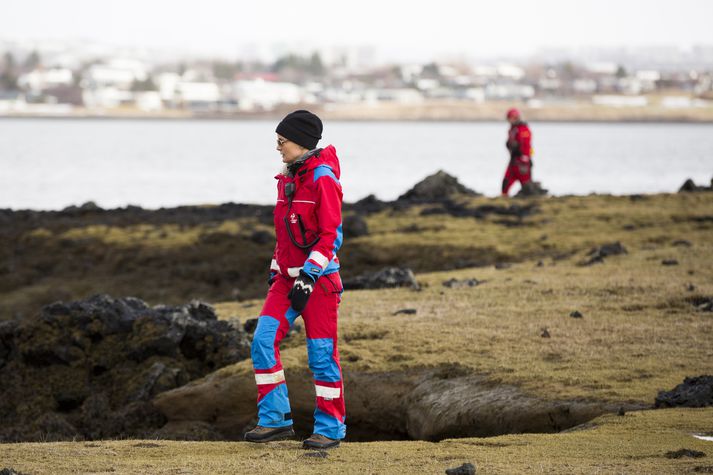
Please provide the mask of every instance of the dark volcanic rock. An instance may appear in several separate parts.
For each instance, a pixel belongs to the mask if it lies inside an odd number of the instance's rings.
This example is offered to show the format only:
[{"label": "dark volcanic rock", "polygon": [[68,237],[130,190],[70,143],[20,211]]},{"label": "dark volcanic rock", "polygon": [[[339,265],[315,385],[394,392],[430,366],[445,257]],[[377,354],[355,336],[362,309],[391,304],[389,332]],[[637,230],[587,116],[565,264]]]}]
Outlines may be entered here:
[{"label": "dark volcanic rock", "polygon": [[692,179],[688,178],[678,190],[679,193],[684,192],[698,192],[713,191],[713,178],[710,186],[699,186],[694,183]]},{"label": "dark volcanic rock", "polygon": [[260,245],[274,242],[275,239],[273,234],[267,231],[261,230],[255,230],[250,236],[250,240],[255,243]]},{"label": "dark volcanic rock", "polygon": [[348,290],[367,289],[394,288],[397,287],[409,287],[415,289],[420,288],[411,269],[405,268],[387,267],[373,273],[366,273],[351,279],[343,280],[344,288]]},{"label": "dark volcanic rock", "polygon": [[543,188],[540,182],[530,181],[521,187],[521,188],[515,196],[516,198],[520,198],[536,196],[543,196],[548,194],[548,190]]},{"label": "dark volcanic rock", "polygon": [[670,451],[665,454],[666,458],[673,459],[678,459],[684,457],[697,458],[701,458],[706,456],[705,452],[682,448],[676,451]]},{"label": "dark volcanic rock", "polygon": [[442,286],[449,288],[474,287],[483,283],[485,281],[480,281],[475,278],[459,280],[454,278],[449,279],[449,280],[442,282]]},{"label": "dark volcanic rock", "polygon": [[[687,300],[689,301],[695,306],[697,310],[702,311],[713,312],[713,297],[693,297]],[[695,286],[690,285],[689,290],[695,290]]]},{"label": "dark volcanic rock", "polygon": [[475,475],[476,471],[476,467],[471,463],[465,463],[459,467],[447,469],[445,471],[447,475]]},{"label": "dark volcanic rock", "polygon": [[356,237],[368,235],[368,226],[365,219],[359,215],[346,215],[343,220],[343,232],[345,237]]},{"label": "dark volcanic rock", "polygon": [[478,196],[479,194],[458,182],[457,178],[441,170],[427,177],[398,198],[397,201],[406,201],[423,203],[438,202],[455,194],[465,194],[473,196]]},{"label": "dark volcanic rock", "polygon": [[713,405],[713,376],[709,375],[685,378],[683,383],[678,385],[672,391],[660,391],[655,400],[655,407],[659,408],[668,407],[705,407]]},{"label": "dark volcanic rock", "polygon": [[472,208],[447,198],[440,201],[439,206],[423,209],[420,214],[423,216],[445,214],[455,217],[483,219],[492,214],[517,218],[517,221],[499,221],[498,224],[503,224],[507,226],[522,225],[522,219],[537,212],[538,208],[534,204],[520,205],[514,204],[509,206],[495,205],[483,205]]},{"label": "dark volcanic rock", "polygon": [[605,244],[591,250],[587,255],[590,258],[578,264],[580,265],[585,266],[603,262],[605,257],[614,255],[627,254],[626,248],[618,241],[611,243]]},{"label": "dark volcanic rock", "polygon": [[258,319],[256,318],[250,318],[252,319],[247,319],[244,325],[243,326],[244,331],[249,334],[253,334],[254,333],[258,323]]},{"label": "dark volcanic rock", "polygon": [[344,203],[344,209],[348,211],[352,211],[358,214],[370,214],[379,212],[390,207],[390,203],[379,200],[375,195],[372,194],[352,204]]},{"label": "dark volcanic rock", "polygon": [[249,340],[243,329],[218,319],[211,306],[195,301],[179,307],[158,306],[151,308],[143,301],[133,298],[114,298],[98,295],[87,300],[67,303],[60,302],[44,307],[37,317],[18,323],[5,321],[0,327],[0,417],[5,422],[0,428],[0,441],[57,440],[144,436],[162,425],[166,420],[150,403],[151,398],[161,392],[181,386],[216,369],[249,357]]},{"label": "dark volcanic rock", "polygon": [[392,315],[397,315],[401,314],[412,315],[417,313],[417,309],[411,308],[403,308],[405,309],[400,309],[392,313]]}]

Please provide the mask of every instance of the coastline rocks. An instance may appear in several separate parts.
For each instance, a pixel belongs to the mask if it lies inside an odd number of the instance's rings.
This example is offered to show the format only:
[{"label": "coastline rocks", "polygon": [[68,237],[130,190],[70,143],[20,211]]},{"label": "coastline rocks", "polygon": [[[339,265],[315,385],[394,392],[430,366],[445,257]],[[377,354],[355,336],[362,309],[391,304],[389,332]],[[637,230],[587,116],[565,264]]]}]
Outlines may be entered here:
[{"label": "coastline rocks", "polygon": [[713,191],[713,178],[709,186],[702,186],[696,185],[694,181],[689,178],[683,184],[678,191],[679,193],[690,192],[698,192]]},{"label": "coastline rocks", "polygon": [[351,279],[343,280],[345,290],[372,289],[404,287],[409,287],[413,289],[418,289],[420,288],[411,269],[407,268],[387,267],[373,273],[366,273]]},{"label": "coastline rocks", "polygon": [[422,203],[438,202],[455,194],[464,194],[472,196],[480,196],[478,193],[466,187],[459,182],[456,177],[450,175],[442,170],[440,170],[434,174],[428,176],[402,195],[398,197],[397,201],[404,201]]},{"label": "coastline rocks", "polygon": [[544,196],[548,194],[548,190],[543,188],[540,182],[535,181],[531,181],[521,186],[521,188],[515,196],[517,198],[521,198],[537,196]]},{"label": "coastline rocks", "polygon": [[0,441],[64,440],[69,439],[142,436],[163,425],[165,419],[149,402],[158,393],[181,386],[214,370],[249,357],[249,340],[243,329],[219,320],[210,306],[196,301],[178,307],[158,306],[151,308],[145,302],[131,297],[114,299],[106,295],[97,295],[86,300],[67,303],[58,302],[44,307],[36,317],[22,322],[3,322],[0,327],[0,417],[5,422],[0,428]]},{"label": "coastline rocks", "polygon": [[373,193],[352,204],[344,203],[344,209],[347,210],[352,211],[358,214],[366,215],[380,212],[390,207],[390,203],[379,200]]},{"label": "coastline rocks", "polygon": [[[464,218],[473,217],[471,218],[482,219],[491,214],[500,216],[517,218],[516,223],[522,223],[523,218],[536,213],[538,209],[534,204],[530,204],[521,206],[516,204],[507,206],[495,205],[481,205],[474,208],[470,208],[465,205],[447,198],[440,201],[437,206],[425,208],[419,213],[423,216],[445,214],[455,217]],[[499,221],[498,224],[509,224],[514,223],[509,221]]]},{"label": "coastline rocks", "polygon": [[709,375],[704,375],[696,377],[686,377],[683,382],[670,391],[660,391],[655,400],[655,408],[678,407],[702,407],[713,406],[713,376]]}]

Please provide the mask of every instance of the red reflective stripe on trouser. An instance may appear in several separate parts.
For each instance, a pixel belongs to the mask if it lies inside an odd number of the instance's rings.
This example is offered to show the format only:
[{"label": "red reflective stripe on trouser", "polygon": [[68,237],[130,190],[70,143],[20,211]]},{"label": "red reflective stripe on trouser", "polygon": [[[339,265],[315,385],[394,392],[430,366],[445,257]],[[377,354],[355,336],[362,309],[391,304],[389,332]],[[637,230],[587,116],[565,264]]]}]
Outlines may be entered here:
[{"label": "red reflective stripe on trouser", "polygon": [[531,181],[531,168],[529,162],[523,162],[516,159],[511,162],[507,169],[503,180],[502,193],[507,194],[510,188],[514,183],[515,181],[519,181],[523,185]]},{"label": "red reflective stripe on trouser", "polygon": [[[339,388],[340,394],[339,398],[326,399],[318,396],[316,404],[319,409],[342,422],[345,420],[344,393],[337,345],[338,319],[338,305],[340,300],[341,282],[338,272],[320,277],[315,284],[314,289],[302,314],[307,338],[313,339],[320,338],[328,338],[333,340],[333,346],[332,357],[339,368],[340,376],[340,381],[334,382],[327,382],[315,381],[315,383],[326,387]],[[260,315],[270,316],[279,320],[280,324],[274,341],[276,365],[267,370],[261,369],[254,370],[259,374],[272,373],[282,368],[279,350],[279,344],[289,329],[289,323],[286,317],[290,304],[287,295],[295,280],[279,274],[270,288]],[[278,384],[258,384],[258,401],[280,384],[285,384],[284,381]]]}]

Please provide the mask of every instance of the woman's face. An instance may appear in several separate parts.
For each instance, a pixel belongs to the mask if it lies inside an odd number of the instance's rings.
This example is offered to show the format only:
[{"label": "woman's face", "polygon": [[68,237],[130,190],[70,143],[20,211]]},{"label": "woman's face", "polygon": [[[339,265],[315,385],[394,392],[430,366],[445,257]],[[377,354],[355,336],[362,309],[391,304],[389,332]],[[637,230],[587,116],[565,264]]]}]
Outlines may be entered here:
[{"label": "woman's face", "polygon": [[276,150],[281,153],[283,163],[290,164],[294,162],[309,150],[287,139],[278,134],[277,137],[277,145]]}]

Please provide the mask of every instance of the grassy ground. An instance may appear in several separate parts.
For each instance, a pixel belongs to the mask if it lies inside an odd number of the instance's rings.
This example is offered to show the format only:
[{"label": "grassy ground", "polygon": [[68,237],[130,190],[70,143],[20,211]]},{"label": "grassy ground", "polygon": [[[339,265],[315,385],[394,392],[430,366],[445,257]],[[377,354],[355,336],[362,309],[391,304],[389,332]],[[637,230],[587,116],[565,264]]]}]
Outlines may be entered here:
[{"label": "grassy ground", "polygon": [[[340,351],[345,372],[379,372],[457,364],[467,373],[487,375],[491,381],[515,385],[527,393],[550,399],[569,398],[652,404],[659,390],[674,388],[685,377],[713,373],[713,314],[696,309],[695,302],[713,295],[713,193],[633,197],[596,196],[551,198],[538,201],[539,212],[523,219],[491,215],[483,220],[419,214],[420,207],[398,212],[387,211],[367,217],[371,235],[349,240],[342,257],[344,266],[370,248],[376,262],[414,262],[417,269],[454,268],[416,275],[424,290],[401,289],[345,292],[340,314]],[[689,434],[713,432],[713,408],[629,412],[623,417],[608,415],[595,420],[589,429],[559,434],[533,434],[451,440],[438,443],[416,442],[347,443],[324,459],[305,456],[295,441],[256,447],[242,443],[147,441],[114,441],[0,445],[0,465],[29,473],[238,473],[253,472],[264,473],[439,473],[468,461],[477,465],[479,473],[667,473],[713,471],[713,443],[695,439]],[[287,373],[307,366],[303,332],[286,342],[282,353]],[[244,302],[225,301],[216,306],[221,317],[255,318],[259,313],[261,299]],[[629,253],[606,258],[603,263],[581,266],[590,247],[619,240]],[[665,453],[683,448],[704,451],[705,458],[668,459]],[[514,265],[501,269],[489,266],[454,269],[472,258],[488,263],[509,261]],[[451,278],[484,281],[475,287],[447,288],[441,284]],[[486,204],[508,205],[514,202],[476,198],[467,200],[470,207]],[[219,371],[223,373],[248,373],[249,361]],[[417,310],[413,315],[393,313],[405,307]],[[664,265],[663,260],[675,260],[677,265]],[[569,317],[577,309],[584,317]],[[106,238],[124,240],[108,232]]]},{"label": "grassy ground", "polygon": [[[478,374],[487,374],[498,381],[515,384],[532,393],[548,398],[557,397],[652,403],[658,390],[671,388],[688,376],[713,373],[713,313],[696,311],[694,299],[713,295],[713,223],[691,219],[711,210],[712,196],[668,195],[637,201],[611,197],[574,197],[541,203],[542,214],[525,220],[539,221],[538,226],[506,227],[489,222],[433,216],[418,221],[420,226],[440,225],[443,231],[399,234],[395,230],[413,221],[411,216],[376,216],[369,221],[375,233],[359,240],[376,242],[386,236],[404,246],[429,246],[441,242],[444,249],[466,248],[476,242],[514,257],[537,254],[547,242],[556,242],[559,252],[570,257],[527,260],[499,270],[492,266],[417,275],[424,288],[420,292],[404,289],[345,292],[340,314],[340,351],[345,369],[357,371],[389,371],[444,364],[459,364]],[[620,239],[629,253],[606,258],[603,263],[580,267],[590,246]],[[254,300],[253,305],[225,303],[217,306],[218,313],[243,319],[256,317],[262,301]],[[474,278],[485,282],[475,287],[446,288],[441,283],[450,279]],[[289,359],[293,351],[299,365],[307,365],[302,341],[293,340],[284,355]],[[403,307],[416,309],[416,315],[392,314]],[[662,265],[665,259],[676,259],[679,265]],[[569,316],[575,309],[584,315],[580,319]],[[690,247],[674,243],[684,238],[690,242]],[[541,337],[545,327],[551,338]]]},{"label": "grassy ground", "polygon": [[[271,233],[270,222],[253,217],[220,218],[207,213],[172,219],[170,215],[157,219],[145,214],[114,216],[109,212],[94,212],[75,218],[45,216],[26,220],[11,217],[8,226],[0,231],[0,319],[32,316],[42,306],[58,300],[77,300],[96,293],[136,296],[152,303],[180,304],[193,297],[213,302],[260,297],[264,291],[264,279],[275,246],[269,235],[263,242],[252,238],[255,232]],[[713,193],[644,196],[640,199],[605,196],[563,197],[535,200],[540,211],[523,219],[490,213],[485,219],[457,218],[443,214],[423,216],[419,213],[428,205],[397,211],[389,210],[365,217],[371,234],[357,238],[348,236],[340,254],[346,278],[387,265],[407,266],[419,272],[566,256],[612,240],[621,240],[627,246],[659,245],[690,235],[701,236],[701,242],[713,235]],[[462,198],[467,207],[488,206],[506,207],[527,202],[484,198]]]},{"label": "grassy ground", "polygon": [[[9,444],[0,446],[0,467],[11,467],[20,472],[33,474],[104,473],[126,474],[133,473],[175,474],[294,473],[304,474],[333,473],[431,473],[436,474],[468,462],[475,464],[479,473],[665,473],[710,472],[713,468],[713,443],[694,438],[691,434],[712,430],[713,408],[703,409],[677,409],[631,413],[624,416],[608,415],[596,419],[589,428],[568,433],[541,435],[534,434],[449,440],[437,443],[419,442],[393,442],[347,443],[329,452],[326,458],[309,456],[295,441],[276,442],[265,445],[253,445],[243,442],[181,442],[157,440],[134,440],[87,442]],[[667,458],[666,454],[683,448],[704,452],[703,458]]]}]

